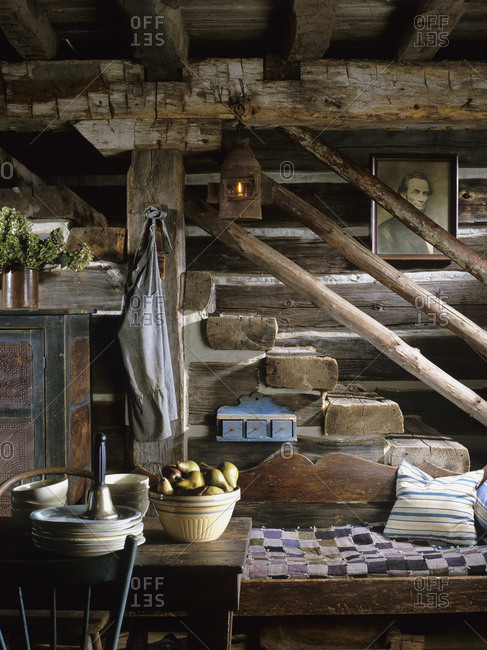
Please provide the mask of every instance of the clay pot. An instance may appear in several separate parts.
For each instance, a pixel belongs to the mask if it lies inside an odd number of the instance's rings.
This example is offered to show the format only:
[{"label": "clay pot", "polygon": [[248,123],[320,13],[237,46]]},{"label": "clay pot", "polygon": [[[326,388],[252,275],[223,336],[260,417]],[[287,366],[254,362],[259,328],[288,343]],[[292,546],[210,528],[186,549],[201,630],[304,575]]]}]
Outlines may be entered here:
[{"label": "clay pot", "polygon": [[20,268],[14,269],[4,270],[2,274],[2,309],[27,309],[34,310],[38,308],[38,269],[34,268]]}]

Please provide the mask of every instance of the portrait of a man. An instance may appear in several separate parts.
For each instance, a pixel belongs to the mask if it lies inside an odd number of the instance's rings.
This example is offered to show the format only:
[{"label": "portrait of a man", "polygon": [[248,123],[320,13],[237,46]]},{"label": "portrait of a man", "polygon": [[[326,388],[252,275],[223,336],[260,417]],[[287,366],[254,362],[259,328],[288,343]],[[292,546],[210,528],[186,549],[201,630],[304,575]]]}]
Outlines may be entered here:
[{"label": "portrait of a man", "polygon": [[[381,159],[375,160],[375,171],[377,176],[421,212],[450,232],[456,232],[456,167],[451,160],[430,160],[398,158],[392,156],[387,158],[386,164],[381,164]],[[439,251],[382,208],[373,204],[372,230],[373,251],[384,257],[443,257]]]}]

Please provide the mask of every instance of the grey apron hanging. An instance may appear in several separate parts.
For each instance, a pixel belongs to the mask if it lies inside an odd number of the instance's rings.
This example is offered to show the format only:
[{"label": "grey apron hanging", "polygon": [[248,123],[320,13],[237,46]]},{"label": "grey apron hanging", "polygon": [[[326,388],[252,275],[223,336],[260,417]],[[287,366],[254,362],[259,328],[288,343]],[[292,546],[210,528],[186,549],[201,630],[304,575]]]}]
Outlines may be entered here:
[{"label": "grey apron hanging", "polygon": [[135,439],[140,442],[156,441],[171,436],[171,421],[177,419],[177,404],[164,307],[164,299],[157,255],[155,235],[155,219],[151,220],[148,244],[135,269],[128,278],[125,291],[122,322],[118,335],[121,347],[123,360],[128,376],[127,407],[129,419]]}]

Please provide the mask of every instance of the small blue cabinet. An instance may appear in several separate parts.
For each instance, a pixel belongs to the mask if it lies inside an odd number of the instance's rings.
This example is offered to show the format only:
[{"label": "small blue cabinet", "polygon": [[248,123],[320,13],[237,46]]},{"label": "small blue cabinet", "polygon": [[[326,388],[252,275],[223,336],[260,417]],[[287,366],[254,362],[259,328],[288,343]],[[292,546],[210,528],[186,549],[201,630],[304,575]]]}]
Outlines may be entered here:
[{"label": "small blue cabinet", "polygon": [[252,396],[241,397],[239,403],[234,406],[223,406],[218,409],[217,414],[218,441],[280,442],[297,440],[297,429],[296,416],[290,409],[277,405],[270,397],[250,395]]}]

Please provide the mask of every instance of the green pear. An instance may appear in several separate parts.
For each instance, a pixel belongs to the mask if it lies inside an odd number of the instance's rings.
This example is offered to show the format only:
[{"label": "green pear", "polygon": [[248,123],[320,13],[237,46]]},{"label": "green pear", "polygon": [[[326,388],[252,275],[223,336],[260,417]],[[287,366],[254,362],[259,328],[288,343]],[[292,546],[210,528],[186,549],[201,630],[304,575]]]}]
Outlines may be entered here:
[{"label": "green pear", "polygon": [[220,494],[224,494],[224,490],[219,487],[211,485],[208,485],[204,490],[202,494],[202,495],[206,496],[210,496]]},{"label": "green pear", "polygon": [[218,469],[211,469],[206,472],[205,477],[205,482],[207,486],[211,486],[221,488],[223,491],[227,492],[231,490],[231,488],[228,484],[222,472]]},{"label": "green pear", "polygon": [[194,489],[206,486],[205,485],[205,481],[202,472],[198,470],[190,472],[187,477],[179,481],[177,485],[178,489]]},{"label": "green pear", "polygon": [[165,495],[172,495],[174,491],[173,487],[167,477],[162,477],[159,481],[157,487],[157,491],[162,494]]},{"label": "green pear", "polygon": [[197,463],[191,460],[186,460],[188,461],[179,461],[177,464],[178,469],[184,474],[188,474],[194,471],[200,471],[200,469]]},{"label": "green pear", "polygon": [[218,468],[222,473],[226,481],[231,489],[236,489],[239,473],[239,472],[236,466],[230,462],[226,461],[219,464]]}]

